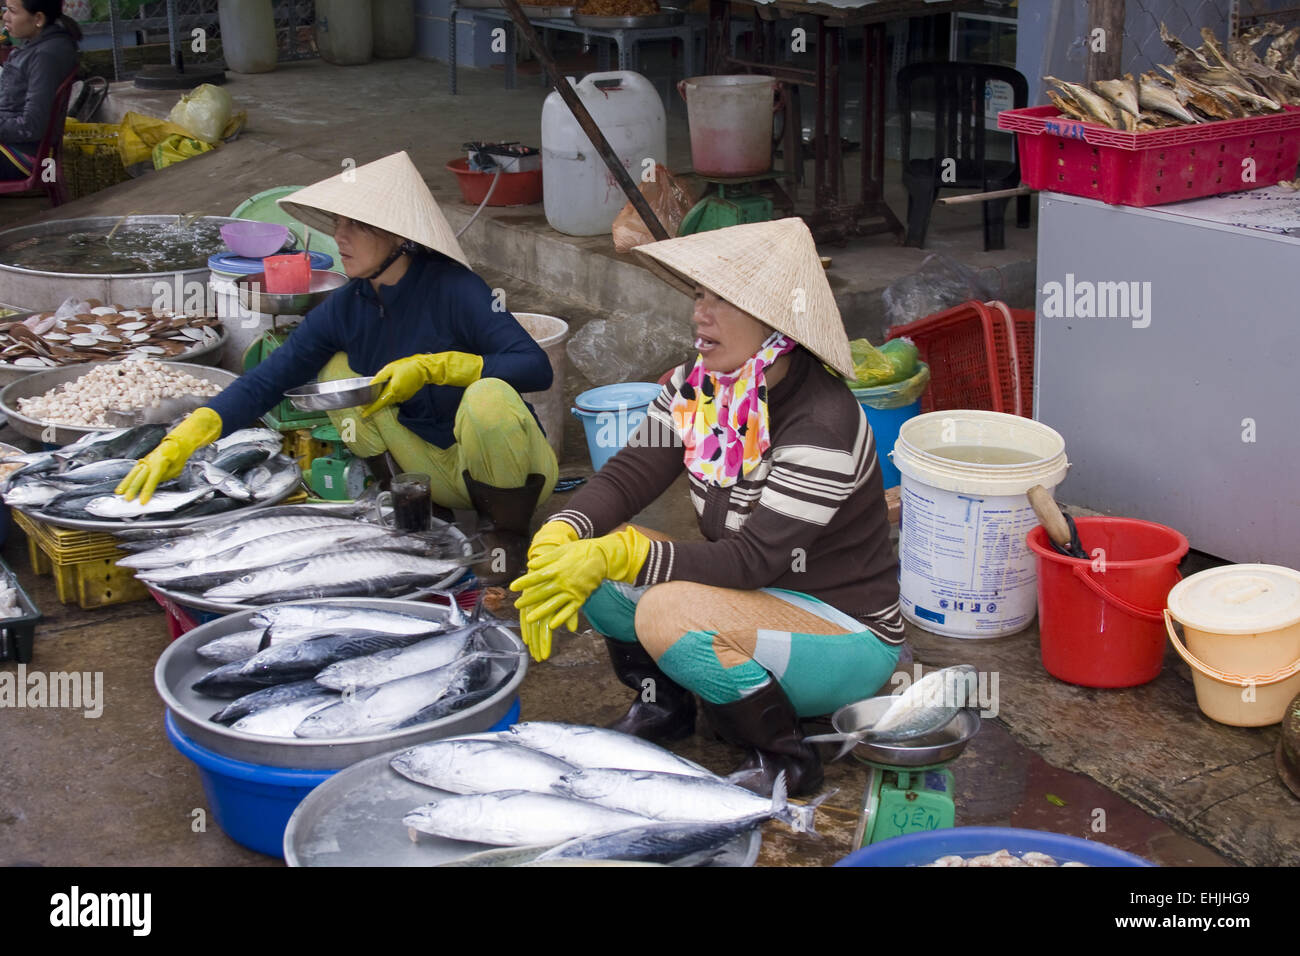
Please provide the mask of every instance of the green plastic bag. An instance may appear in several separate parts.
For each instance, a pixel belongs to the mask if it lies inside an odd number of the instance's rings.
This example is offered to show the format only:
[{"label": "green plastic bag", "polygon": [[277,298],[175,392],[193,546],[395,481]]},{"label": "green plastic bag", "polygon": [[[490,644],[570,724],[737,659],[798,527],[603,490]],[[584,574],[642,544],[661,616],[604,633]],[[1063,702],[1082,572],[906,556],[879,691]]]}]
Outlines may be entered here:
[{"label": "green plastic bag", "polygon": [[912,377],[916,372],[919,355],[918,351],[909,339],[902,338],[887,342],[879,348],[874,347],[864,338],[850,341],[851,355],[855,371],[855,380],[849,383],[852,388],[869,388],[901,382]]},{"label": "green plastic bag", "polygon": [[162,169],[166,167],[209,151],[216,148],[210,144],[188,136],[173,134],[161,141],[152,151],[152,160],[155,169]]}]

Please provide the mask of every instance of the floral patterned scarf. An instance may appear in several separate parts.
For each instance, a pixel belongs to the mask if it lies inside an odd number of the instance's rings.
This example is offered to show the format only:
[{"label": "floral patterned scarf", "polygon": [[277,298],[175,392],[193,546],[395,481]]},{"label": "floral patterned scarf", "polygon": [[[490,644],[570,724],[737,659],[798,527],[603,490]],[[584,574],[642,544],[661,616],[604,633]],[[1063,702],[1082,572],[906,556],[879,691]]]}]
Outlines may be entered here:
[{"label": "floral patterned scarf", "polygon": [[707,371],[700,355],[674,400],[671,411],[675,426],[685,445],[684,462],[686,468],[703,481],[721,487],[729,487],[756,466],[770,445],[767,393],[763,372],[779,358],[795,349],[798,343],[775,331],[741,368],[731,373],[721,374]]}]

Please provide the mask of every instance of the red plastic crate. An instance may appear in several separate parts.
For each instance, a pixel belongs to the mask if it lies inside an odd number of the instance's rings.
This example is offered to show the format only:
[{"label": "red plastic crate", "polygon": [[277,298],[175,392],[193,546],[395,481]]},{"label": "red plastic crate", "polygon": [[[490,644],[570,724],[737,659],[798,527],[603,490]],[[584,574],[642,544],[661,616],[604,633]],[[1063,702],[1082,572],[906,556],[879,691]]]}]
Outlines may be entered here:
[{"label": "red plastic crate", "polygon": [[1035,312],[1009,308],[1003,303],[969,301],[953,308],[889,330],[886,339],[909,337],[931,370],[931,381],[922,403],[923,412],[953,409],[980,409],[1032,417]]},{"label": "red plastic crate", "polygon": [[[1102,125],[1061,118],[1054,104],[1004,111],[998,115],[998,128],[1016,132],[1022,178],[1029,187],[1131,206],[1149,206],[1273,185],[1295,177],[1300,156],[1300,107],[1287,106],[1284,113],[1136,133],[1109,129]],[[1243,160],[1254,160],[1254,181],[1243,181]]]}]

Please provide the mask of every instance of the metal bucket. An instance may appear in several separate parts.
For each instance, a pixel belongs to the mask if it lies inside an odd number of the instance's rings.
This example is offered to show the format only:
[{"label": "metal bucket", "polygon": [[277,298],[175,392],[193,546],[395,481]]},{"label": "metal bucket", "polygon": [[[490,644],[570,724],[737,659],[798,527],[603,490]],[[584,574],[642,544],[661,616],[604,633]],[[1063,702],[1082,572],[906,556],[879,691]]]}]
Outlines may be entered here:
[{"label": "metal bucket", "polygon": [[[6,263],[7,253],[15,244],[32,239],[82,232],[108,235],[118,224],[172,226],[182,217],[173,215],[105,216],[47,221],[0,231],[0,302],[12,303],[31,310],[54,309],[69,297],[94,298],[106,303],[132,307],[152,304],[159,295],[157,284],[164,283],[173,290],[178,280],[182,289],[192,288],[191,282],[205,289],[209,272],[205,255],[201,264],[191,268],[144,272],[98,273],[46,271]],[[200,217],[193,222],[208,224],[224,224],[239,221],[230,217]],[[217,245],[210,252],[224,251],[225,245],[218,238]],[[172,306],[181,309],[182,302]]]},{"label": "metal bucket", "polygon": [[[435,739],[482,731],[496,724],[510,710],[528,667],[521,640],[501,625],[489,627],[483,635],[491,649],[522,652],[511,678],[488,699],[453,715],[418,726],[369,736],[328,739],[273,738],[236,731],[208,719],[226,703],[197,693],[190,686],[217,665],[199,658],[196,649],[211,640],[249,628],[254,609],[230,615],[200,626],[177,639],[163,652],[155,668],[155,686],[182,733],[197,744],[224,757],[270,767],[306,770],[334,770],[349,766],[365,758]],[[296,604],[333,604],[400,611],[440,623],[447,619],[447,607],[411,601],[345,598],[290,602]],[[505,676],[502,664],[494,663],[494,678]]]}]

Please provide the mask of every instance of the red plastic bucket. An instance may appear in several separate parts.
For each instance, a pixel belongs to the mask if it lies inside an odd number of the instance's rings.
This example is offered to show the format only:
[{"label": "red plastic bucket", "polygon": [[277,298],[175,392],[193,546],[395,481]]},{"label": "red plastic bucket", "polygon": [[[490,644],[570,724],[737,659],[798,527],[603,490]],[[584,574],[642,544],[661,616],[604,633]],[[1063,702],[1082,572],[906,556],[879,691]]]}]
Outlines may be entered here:
[{"label": "red plastic bucket", "polygon": [[1060,680],[1088,687],[1130,687],[1151,681],[1161,672],[1166,640],[1162,615],[1170,589],[1182,578],[1176,568],[1190,547],[1183,534],[1163,525],[1135,519],[1106,517],[1080,517],[1075,519],[1081,543],[1092,557],[1085,559],[1066,557],[1053,550],[1041,525],[1027,534],[1027,546],[1037,555],[1039,625],[1044,669]]}]

